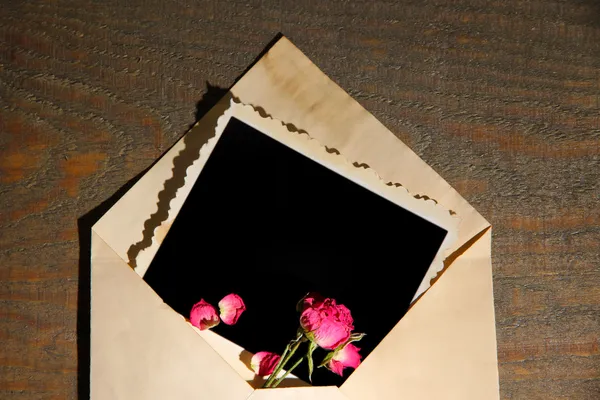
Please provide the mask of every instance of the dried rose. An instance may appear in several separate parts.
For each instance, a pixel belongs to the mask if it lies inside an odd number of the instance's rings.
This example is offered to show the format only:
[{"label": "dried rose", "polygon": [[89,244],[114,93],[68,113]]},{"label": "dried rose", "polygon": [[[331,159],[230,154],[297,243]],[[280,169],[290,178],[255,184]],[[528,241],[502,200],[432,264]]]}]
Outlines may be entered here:
[{"label": "dried rose", "polygon": [[246,307],[242,299],[239,295],[233,293],[226,296],[218,303],[220,311],[220,316],[223,322],[228,325],[232,325],[236,324],[241,315],[246,309]]},{"label": "dried rose", "polygon": [[259,376],[266,376],[271,374],[274,370],[280,360],[280,356],[274,353],[263,351],[264,352],[259,352],[254,355],[251,360],[251,367],[255,374]]},{"label": "dried rose", "polygon": [[215,307],[205,301],[202,299],[193,306],[190,315],[190,321],[192,325],[197,327],[201,330],[209,329],[219,324],[220,320]]},{"label": "dried rose", "polygon": [[353,321],[350,311],[343,305],[337,304],[335,300],[330,298],[323,299],[316,296],[310,295],[304,298],[303,305],[304,309],[300,318],[300,323],[308,338],[324,349],[331,350],[335,349],[349,339],[351,333],[354,328]]},{"label": "dried rose", "polygon": [[343,369],[347,367],[356,369],[360,364],[362,356],[359,353],[359,348],[350,343],[349,343],[341,349],[337,351],[331,359],[326,365],[327,368],[338,375],[343,376]]}]

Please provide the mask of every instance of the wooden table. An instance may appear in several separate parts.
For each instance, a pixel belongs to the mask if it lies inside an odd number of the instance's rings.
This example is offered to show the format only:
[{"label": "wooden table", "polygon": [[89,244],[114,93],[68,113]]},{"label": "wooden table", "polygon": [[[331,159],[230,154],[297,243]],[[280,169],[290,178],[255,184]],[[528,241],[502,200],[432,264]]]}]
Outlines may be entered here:
[{"label": "wooden table", "polygon": [[507,399],[600,399],[600,4],[594,0],[471,1],[262,1],[104,0],[4,0],[0,10],[0,399],[85,399],[87,381],[84,373],[78,378],[78,364],[87,364],[86,335],[87,302],[86,272],[87,228],[137,176],[170,146],[228,88],[279,31],[285,34],[312,60],[430,164],[494,225],[494,275],[501,396]]}]

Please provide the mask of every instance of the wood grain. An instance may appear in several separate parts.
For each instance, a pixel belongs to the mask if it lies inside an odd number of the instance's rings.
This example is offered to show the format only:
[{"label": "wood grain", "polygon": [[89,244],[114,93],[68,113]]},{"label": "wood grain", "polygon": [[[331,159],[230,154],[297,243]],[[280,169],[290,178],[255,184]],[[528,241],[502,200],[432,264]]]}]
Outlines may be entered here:
[{"label": "wood grain", "polygon": [[0,8],[0,399],[74,399],[78,397],[78,308],[79,256],[78,219],[107,199],[161,155],[196,119],[196,104],[207,91],[207,85],[228,88],[279,31],[285,34],[312,60],[429,163],[494,225],[494,273],[501,396],[506,399],[596,399],[600,397],[600,4],[594,0],[321,1],[288,1],[52,0],[4,1]]}]

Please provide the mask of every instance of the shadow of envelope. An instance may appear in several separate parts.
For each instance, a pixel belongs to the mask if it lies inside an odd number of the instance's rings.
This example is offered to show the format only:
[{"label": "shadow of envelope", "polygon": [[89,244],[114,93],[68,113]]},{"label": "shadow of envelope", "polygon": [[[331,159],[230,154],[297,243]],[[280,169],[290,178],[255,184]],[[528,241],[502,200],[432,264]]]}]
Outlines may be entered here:
[{"label": "shadow of envelope", "polygon": [[[281,38],[231,89],[229,93],[149,170],[92,228],[91,315],[91,398],[96,399],[332,399],[498,399],[499,395],[491,261],[491,228],[488,222],[432,169],[346,93],[327,77],[286,38]],[[314,387],[291,384],[275,389],[254,389],[253,374],[241,360],[243,348],[210,331],[200,332],[166,304],[142,279],[230,118],[236,118],[360,185],[445,229],[449,233],[415,295],[415,301],[408,312],[340,387]],[[184,171],[176,171],[175,160],[194,139],[201,152],[186,163]],[[141,242],[144,230],[152,233],[150,244],[136,254],[134,262],[129,257],[129,248]],[[185,178],[170,194],[165,194],[165,183],[181,172]],[[159,207],[166,207],[166,220],[151,221]]]}]

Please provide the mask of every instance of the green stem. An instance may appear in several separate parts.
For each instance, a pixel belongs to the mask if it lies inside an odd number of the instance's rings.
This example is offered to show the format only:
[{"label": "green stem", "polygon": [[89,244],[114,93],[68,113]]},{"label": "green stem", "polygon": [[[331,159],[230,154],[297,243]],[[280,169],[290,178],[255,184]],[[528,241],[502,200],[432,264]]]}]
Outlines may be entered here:
[{"label": "green stem", "polygon": [[288,357],[287,357],[289,352],[291,348],[291,343],[289,343],[286,347],[283,354],[282,355],[273,372],[265,382],[262,387],[265,388],[269,387],[272,383],[274,379],[274,378],[279,372],[282,368],[284,363],[287,362]]},{"label": "green stem", "polygon": [[291,343],[287,346],[285,351],[279,362],[273,372],[264,384],[262,388],[269,388],[273,383],[287,362],[289,361],[303,341],[303,337],[300,337]]},{"label": "green stem", "polygon": [[282,377],[275,381],[273,385],[272,384],[272,388],[276,388],[295,368],[299,365],[300,365],[302,361],[307,357],[305,356],[303,356],[294,363],[292,367],[286,371],[286,372]]}]

